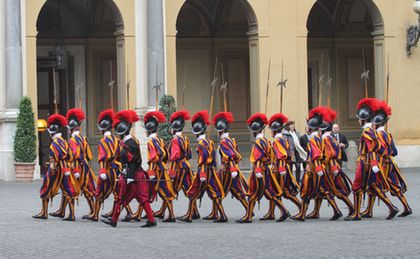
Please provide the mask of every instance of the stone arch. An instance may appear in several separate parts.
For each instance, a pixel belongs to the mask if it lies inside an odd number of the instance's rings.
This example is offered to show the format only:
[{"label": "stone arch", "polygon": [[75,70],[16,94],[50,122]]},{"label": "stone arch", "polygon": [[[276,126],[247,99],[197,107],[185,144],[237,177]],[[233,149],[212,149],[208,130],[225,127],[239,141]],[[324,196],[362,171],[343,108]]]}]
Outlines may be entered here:
[{"label": "stone arch", "polygon": [[[365,60],[366,70],[370,70],[369,95],[382,98],[385,77],[384,72],[384,22],[379,9],[372,0],[317,0],[313,5],[308,15],[307,23],[308,35],[308,86],[309,106],[313,107],[319,104],[320,89],[322,89],[322,104],[326,105],[326,97],[330,92],[332,96],[332,106],[338,110],[340,115],[339,122],[349,130],[356,129],[357,125],[354,116],[354,102],[364,96],[360,76],[364,69],[363,60],[363,50],[365,54]],[[334,90],[327,92],[326,82],[331,78]],[[319,81],[323,75],[325,79],[319,83]]]}]

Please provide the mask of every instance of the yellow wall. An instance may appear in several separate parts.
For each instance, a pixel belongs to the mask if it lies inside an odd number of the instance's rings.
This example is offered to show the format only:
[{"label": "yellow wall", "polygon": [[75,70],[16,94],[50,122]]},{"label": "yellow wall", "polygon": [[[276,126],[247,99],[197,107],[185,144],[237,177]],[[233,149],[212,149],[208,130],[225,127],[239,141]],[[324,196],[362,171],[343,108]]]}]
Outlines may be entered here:
[{"label": "yellow wall", "polygon": [[[259,64],[259,92],[260,100],[259,105],[260,111],[264,111],[266,84],[269,58],[272,58],[271,71],[271,82],[268,115],[279,111],[278,104],[280,93],[274,85],[280,80],[281,60],[284,59],[286,76],[289,80],[286,91],[285,112],[291,120],[296,120],[298,129],[303,129],[307,112],[307,32],[306,25],[308,16],[316,0],[291,0],[287,1],[271,0],[248,0],[258,20]],[[420,78],[418,74],[420,70],[420,49],[414,49],[412,56],[408,58],[405,53],[406,35],[406,24],[417,24],[416,14],[412,10],[413,0],[373,0],[383,18],[385,29],[385,57],[390,54],[390,104],[393,108],[393,116],[390,122],[390,129],[394,134],[399,145],[414,144],[420,144],[420,117],[416,112],[420,110],[420,103],[418,99],[420,95]],[[176,87],[176,61],[175,28],[177,16],[185,0],[172,0],[166,2],[166,18],[167,64],[169,92],[175,95]]]}]

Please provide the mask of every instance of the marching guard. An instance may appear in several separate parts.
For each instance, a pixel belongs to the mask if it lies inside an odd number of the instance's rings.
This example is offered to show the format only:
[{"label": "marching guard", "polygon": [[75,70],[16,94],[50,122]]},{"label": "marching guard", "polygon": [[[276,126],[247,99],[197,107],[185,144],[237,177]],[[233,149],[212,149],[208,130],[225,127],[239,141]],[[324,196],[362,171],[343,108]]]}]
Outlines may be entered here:
[{"label": "marching guard", "polygon": [[272,148],[270,143],[264,136],[263,131],[268,122],[267,115],[260,113],[256,113],[250,117],[247,121],[248,126],[253,135],[257,139],[251,151],[250,160],[252,164],[252,171],[249,180],[248,204],[245,216],[235,222],[242,223],[252,223],[253,212],[256,202],[258,201],[264,196],[270,201],[274,202],[275,206],[279,207],[282,214],[278,220],[280,222],[285,220],[291,215],[284,206],[280,198],[282,194],[282,190],[276,178],[275,174],[273,174],[269,166],[270,166],[272,158]]},{"label": "marching guard", "polygon": [[115,188],[117,175],[121,170],[121,164],[116,160],[120,150],[119,140],[112,134],[112,127],[114,112],[112,109],[108,109],[101,112],[98,117],[97,126],[103,135],[99,142],[98,149],[99,177],[97,178],[97,182],[95,194],[95,201],[94,212],[89,216],[84,218],[86,219],[98,222],[101,206],[113,191]]},{"label": "marching guard", "polygon": [[[153,184],[154,191],[159,194],[169,212],[168,218],[163,220],[163,222],[176,222],[173,206],[173,202],[175,195],[171,179],[166,169],[166,162],[168,158],[168,152],[166,149],[163,139],[159,138],[157,134],[158,125],[166,121],[165,115],[161,111],[147,112],[144,117],[144,122],[147,136],[149,139],[147,144],[148,158],[148,162],[149,166],[148,173],[150,179]],[[164,217],[164,211],[160,214]]]},{"label": "marching guard", "polygon": [[214,142],[206,138],[206,130],[208,125],[210,124],[208,112],[205,110],[196,113],[192,119],[192,131],[197,138],[198,144],[197,148],[198,160],[198,169],[187,192],[187,196],[189,199],[189,204],[187,214],[182,217],[178,217],[179,220],[190,223],[192,221],[194,213],[194,208],[197,199],[201,199],[205,192],[216,206],[217,219],[213,222],[217,222],[221,223],[229,221],[228,220],[223,208],[222,201],[224,193],[222,184],[215,169],[215,155]]},{"label": "marching guard", "polygon": [[81,109],[75,108],[69,110],[66,115],[68,122],[68,127],[71,131],[71,137],[69,141],[70,149],[71,150],[73,159],[72,164],[73,172],[75,177],[78,181],[80,188],[81,192],[84,196],[88,204],[89,208],[89,214],[83,216],[82,218],[85,219],[89,217],[94,213],[95,209],[94,207],[95,205],[94,199],[96,178],[88,162],[92,159],[92,152],[89,144],[87,138],[82,136],[80,132],[81,123],[86,118],[84,113]]},{"label": "marching guard", "polygon": [[[272,170],[275,175],[278,182],[282,190],[282,196],[287,199],[291,201],[300,209],[301,203],[297,197],[299,190],[299,185],[292,171],[290,164],[292,154],[290,152],[290,146],[287,139],[281,133],[286,124],[288,119],[283,113],[278,113],[273,115],[270,119],[268,123],[269,127],[271,130],[274,140],[272,144],[272,149],[274,154],[274,158],[272,162]],[[275,205],[273,201],[269,201],[269,208],[267,214],[260,220],[275,220],[275,215],[274,213],[275,209]]]},{"label": "marching guard", "polygon": [[395,217],[399,211],[391,202],[386,195],[386,193],[390,188],[387,180],[379,160],[380,158],[378,152],[380,148],[380,144],[378,140],[376,131],[372,128],[372,119],[375,113],[380,109],[378,100],[373,98],[365,98],[360,100],[357,106],[358,113],[357,116],[359,123],[363,130],[362,134],[360,138],[359,155],[357,162],[355,178],[352,187],[354,199],[354,213],[351,215],[345,218],[345,220],[361,220],[360,210],[362,199],[362,195],[367,192],[372,195],[378,196],[387,206],[389,209],[389,214],[387,218],[389,220]]},{"label": "marching guard", "polygon": [[115,114],[113,124],[116,133],[121,141],[121,151],[118,158],[122,165],[123,170],[119,176],[118,183],[118,193],[114,204],[113,213],[111,218],[103,218],[101,221],[113,227],[116,227],[119,216],[123,207],[127,207],[130,202],[135,199],[140,203],[148,219],[146,224],[141,227],[152,227],[157,225],[150,205],[149,178],[147,174],[141,167],[142,161],[140,152],[139,141],[129,133],[133,125],[133,124],[139,120],[137,114],[132,110],[124,110]]},{"label": "marching guard", "polygon": [[[323,116],[323,124],[321,128],[322,150],[324,161],[323,161],[326,173],[326,177],[328,177],[331,184],[331,190],[336,197],[344,202],[348,208],[349,211],[348,216],[354,213],[354,206],[348,197],[351,193],[351,180],[344,172],[340,166],[338,160],[341,159],[342,152],[338,142],[331,134],[333,122],[334,122],[337,116],[337,112],[329,108],[325,112],[325,116]],[[322,199],[316,199],[315,202],[314,211],[307,216],[307,218],[315,219],[319,218],[319,213],[322,202]]]},{"label": "marching guard", "polygon": [[[52,200],[59,190],[61,188],[63,198],[69,206],[69,216],[63,220],[71,221],[75,221],[74,208],[74,200],[79,196],[79,188],[78,183],[69,166],[69,160],[71,160],[71,154],[68,143],[62,136],[62,132],[68,124],[67,119],[63,116],[59,114],[52,114],[47,120],[47,129],[52,141],[49,149],[50,159],[50,164],[47,172],[44,176],[43,183],[40,192],[40,197],[42,201],[42,209],[40,213],[33,216],[33,218],[40,219],[48,219],[48,204],[50,200]],[[62,216],[64,217],[66,205],[62,205]]]},{"label": "marching guard", "polygon": [[[333,193],[334,186],[328,171],[326,171],[323,162],[324,157],[322,151],[322,140],[320,135],[319,137],[319,129],[322,127],[324,119],[329,116],[328,108],[324,107],[316,107],[309,112],[307,123],[309,129],[308,156],[307,167],[302,180],[300,189],[301,193],[302,205],[299,213],[291,218],[295,220],[302,221],[306,218],[311,219],[315,219],[319,218],[319,210],[322,199],[326,199],[333,208],[334,214],[330,220],[336,220],[343,216],[336,203],[334,197],[334,191]],[[315,200],[314,212],[306,217],[306,213],[311,199]]]},{"label": "marching guard", "polygon": [[[221,166],[219,172],[220,179],[223,185],[225,197],[230,192],[242,205],[245,209],[247,208],[246,193],[248,190],[248,186],[245,178],[239,168],[238,164],[242,158],[239,152],[238,145],[235,139],[230,137],[229,132],[229,127],[234,120],[233,114],[230,112],[220,112],[213,117],[213,123],[220,138],[219,148],[219,152],[221,160]],[[204,219],[214,220],[217,219],[217,208],[215,203],[213,203],[213,209],[211,214]]]},{"label": "marching guard", "polygon": [[[190,142],[189,138],[183,135],[183,130],[185,123],[191,118],[187,110],[180,110],[172,114],[170,118],[171,129],[173,136],[168,148],[170,164],[168,173],[173,182],[173,186],[176,196],[178,196],[181,189],[187,197],[187,192],[192,183],[193,175],[189,161],[191,159],[192,155],[190,147]],[[155,213],[156,217],[163,219],[166,208],[166,203],[163,203],[161,209]],[[193,205],[193,214],[192,219],[199,219],[200,217],[196,202]]]},{"label": "marching guard", "polygon": [[[405,217],[412,214],[412,211],[404,194],[407,190],[407,184],[399,168],[392,158],[396,156],[398,152],[395,146],[392,135],[386,130],[386,125],[392,113],[391,107],[390,107],[383,101],[379,103],[379,109],[375,114],[372,120],[374,128],[376,129],[378,140],[380,145],[379,154],[381,156],[382,166],[384,170],[384,174],[387,178],[388,183],[390,187],[390,192],[392,196],[396,196],[404,206],[404,211],[397,217]],[[369,196],[367,209],[360,214],[364,218],[371,218],[373,215],[373,208],[376,196],[372,192]]]}]

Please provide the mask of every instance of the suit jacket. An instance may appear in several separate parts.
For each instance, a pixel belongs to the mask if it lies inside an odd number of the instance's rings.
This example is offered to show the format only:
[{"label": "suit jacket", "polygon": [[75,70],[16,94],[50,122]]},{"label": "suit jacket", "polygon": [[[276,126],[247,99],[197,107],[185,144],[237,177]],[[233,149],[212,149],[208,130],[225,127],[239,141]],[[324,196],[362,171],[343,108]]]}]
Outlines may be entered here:
[{"label": "suit jacket", "polygon": [[[341,143],[345,145],[345,147],[340,149],[342,150],[342,159],[340,160],[347,162],[348,160],[347,153],[346,155],[345,149],[347,149],[349,145],[349,144],[346,138],[343,134],[339,133],[338,134],[338,139],[339,143]],[[332,133],[332,135],[336,140],[337,138],[336,134]]]},{"label": "suit jacket", "polygon": [[300,144],[305,151],[308,152],[308,147],[307,147],[309,140],[308,136],[307,134],[303,134],[303,135],[299,137],[299,140]]}]

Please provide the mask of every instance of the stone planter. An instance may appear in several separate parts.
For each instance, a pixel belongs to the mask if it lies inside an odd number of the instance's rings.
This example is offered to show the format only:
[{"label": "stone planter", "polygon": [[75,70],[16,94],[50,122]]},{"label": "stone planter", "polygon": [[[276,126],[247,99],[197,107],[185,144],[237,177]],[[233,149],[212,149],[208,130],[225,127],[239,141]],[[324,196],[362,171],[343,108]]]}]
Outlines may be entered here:
[{"label": "stone planter", "polygon": [[26,163],[16,162],[14,163],[15,167],[15,171],[16,181],[21,182],[32,182],[33,180],[34,173],[35,169],[35,163]]}]

